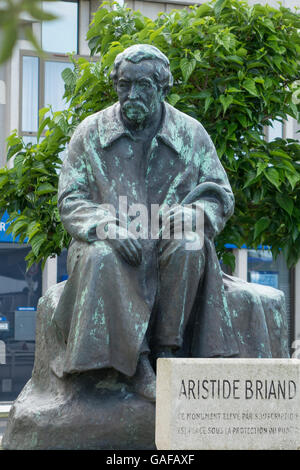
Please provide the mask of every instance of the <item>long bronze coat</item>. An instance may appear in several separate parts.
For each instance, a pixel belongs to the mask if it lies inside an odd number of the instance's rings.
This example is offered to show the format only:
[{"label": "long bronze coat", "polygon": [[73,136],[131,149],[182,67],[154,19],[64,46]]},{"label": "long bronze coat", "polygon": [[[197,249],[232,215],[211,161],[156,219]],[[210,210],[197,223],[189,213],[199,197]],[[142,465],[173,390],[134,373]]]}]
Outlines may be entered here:
[{"label": "long bronze coat", "polygon": [[[119,209],[119,196],[127,196],[128,206],[135,203],[145,204],[149,209],[151,204],[167,205],[205,201],[205,273],[199,288],[200,301],[197,309],[192,349],[193,355],[201,357],[219,356],[231,356],[238,353],[238,347],[232,324],[231,314],[228,308],[221,272],[214,248],[213,239],[223,228],[226,221],[233,213],[234,199],[226,174],[219,160],[210,137],[199,122],[164,102],[162,123],[147,151],[134,139],[121,120],[120,105],[116,104],[85,119],[77,128],[71,140],[66,158],[61,171],[59,183],[59,210],[63,224],[73,238],[68,257],[69,277],[53,318],[58,334],[66,344],[65,360],[61,370],[56,370],[56,374],[108,367],[113,367],[129,376],[134,373],[140,348],[148,326],[157,288],[155,254],[157,240],[145,242],[144,262],[137,268],[132,267],[119,257],[113,256],[108,243],[97,239],[96,227],[103,220],[114,220],[114,216],[101,208],[100,204],[110,204]],[[193,273],[177,273],[188,277]],[[184,295],[180,291],[171,295]]]}]

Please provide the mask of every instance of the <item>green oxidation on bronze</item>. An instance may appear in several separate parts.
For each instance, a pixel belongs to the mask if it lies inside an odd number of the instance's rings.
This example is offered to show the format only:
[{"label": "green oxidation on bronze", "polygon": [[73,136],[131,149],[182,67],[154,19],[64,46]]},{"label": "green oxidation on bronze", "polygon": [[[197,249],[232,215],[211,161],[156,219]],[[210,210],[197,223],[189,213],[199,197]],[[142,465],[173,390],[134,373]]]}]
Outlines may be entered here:
[{"label": "green oxidation on bronze", "polygon": [[274,312],[274,320],[278,328],[281,326],[283,320],[282,319],[282,315],[280,311],[276,310]]},{"label": "green oxidation on bronze", "polygon": [[[106,448],[154,449],[155,364],[158,357],[172,356],[195,357],[288,357],[288,332],[284,296],[279,290],[246,282],[223,273],[216,253],[214,240],[234,211],[234,197],[226,174],[208,134],[199,122],[177,110],[164,101],[172,85],[168,59],[155,47],[148,45],[130,47],[117,56],[112,74],[119,102],[85,119],[77,128],[70,142],[59,180],[58,206],[62,222],[72,238],[68,253],[68,280],[51,288],[40,301],[37,322],[36,359],[32,379],[28,382],[15,406],[16,413],[9,423],[3,443],[5,448],[42,448],[46,441],[39,434],[42,428],[49,437],[53,448]],[[155,204],[164,212],[170,207],[183,208],[185,215],[195,214],[193,205],[203,208],[204,224],[195,232],[184,232],[182,239],[158,237],[114,238],[107,232],[107,238],[99,239],[98,226],[115,229],[119,235],[126,226],[151,225],[151,208]],[[147,210],[147,221],[126,212],[132,204],[142,204]],[[192,239],[203,243],[190,250],[187,245]],[[56,432],[47,433],[51,423]],[[24,439],[26,433],[34,439]],[[36,403],[41,403],[41,414]]]},{"label": "green oxidation on bronze", "polygon": [[233,317],[236,318],[238,317],[238,314],[237,310],[233,309],[232,312]]},{"label": "green oxidation on bronze", "polygon": [[239,341],[243,344],[245,344],[245,341],[241,333],[239,332],[237,332],[238,338],[239,336]]}]

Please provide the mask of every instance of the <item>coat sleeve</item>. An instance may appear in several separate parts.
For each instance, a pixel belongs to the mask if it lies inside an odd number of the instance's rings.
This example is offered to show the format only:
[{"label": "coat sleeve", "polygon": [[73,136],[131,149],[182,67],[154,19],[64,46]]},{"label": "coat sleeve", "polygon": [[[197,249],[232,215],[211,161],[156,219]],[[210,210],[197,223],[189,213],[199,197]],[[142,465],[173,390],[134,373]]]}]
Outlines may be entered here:
[{"label": "coat sleeve", "polygon": [[225,171],[217,155],[216,150],[212,141],[205,129],[201,125],[199,130],[201,137],[199,143],[199,148],[197,152],[200,161],[199,170],[198,185],[183,199],[183,204],[198,204],[204,212],[204,231],[207,236],[212,239],[223,230],[227,220],[230,218],[234,211],[234,197]]},{"label": "coat sleeve", "polygon": [[69,144],[67,155],[63,164],[59,178],[58,197],[58,207],[62,223],[67,231],[74,239],[87,242],[92,242],[98,240],[96,229],[100,224],[105,224],[116,220],[114,216],[105,208],[92,200],[87,171],[87,162],[88,156],[85,147],[85,138],[86,128],[82,122],[78,127],[73,135]]}]

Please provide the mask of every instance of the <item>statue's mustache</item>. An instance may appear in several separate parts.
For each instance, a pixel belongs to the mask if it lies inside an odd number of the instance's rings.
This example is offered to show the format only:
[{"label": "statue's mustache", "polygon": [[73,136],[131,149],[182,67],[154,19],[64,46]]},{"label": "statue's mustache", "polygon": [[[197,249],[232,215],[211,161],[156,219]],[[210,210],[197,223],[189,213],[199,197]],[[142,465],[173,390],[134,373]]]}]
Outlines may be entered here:
[{"label": "statue's mustache", "polygon": [[143,102],[136,100],[129,100],[124,103],[122,108],[123,108],[124,111],[141,111],[144,113],[148,113],[149,109],[148,108]]}]

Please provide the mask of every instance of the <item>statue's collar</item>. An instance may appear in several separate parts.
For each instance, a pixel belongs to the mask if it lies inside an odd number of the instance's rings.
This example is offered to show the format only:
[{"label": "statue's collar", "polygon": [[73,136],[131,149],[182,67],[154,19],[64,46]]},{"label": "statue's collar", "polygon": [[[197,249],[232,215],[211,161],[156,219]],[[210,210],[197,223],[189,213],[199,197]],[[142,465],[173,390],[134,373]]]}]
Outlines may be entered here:
[{"label": "statue's collar", "polygon": [[[112,106],[99,113],[99,119],[98,124],[100,144],[102,148],[108,147],[112,142],[125,135],[132,137],[130,130],[126,128],[121,118],[120,104],[117,102]],[[182,150],[183,143],[178,131],[178,124],[176,121],[174,113],[175,109],[167,103],[163,102],[164,107],[162,123],[155,137],[160,139],[178,153]]]}]

